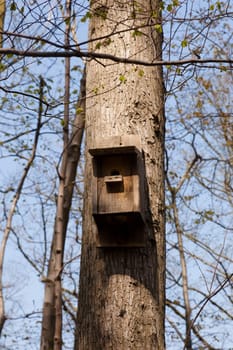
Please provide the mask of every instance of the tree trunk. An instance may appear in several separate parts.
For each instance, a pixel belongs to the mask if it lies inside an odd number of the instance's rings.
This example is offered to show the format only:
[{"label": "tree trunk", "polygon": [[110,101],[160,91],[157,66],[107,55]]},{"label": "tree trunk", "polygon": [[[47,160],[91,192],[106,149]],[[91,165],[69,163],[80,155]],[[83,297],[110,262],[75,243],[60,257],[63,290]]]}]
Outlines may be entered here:
[{"label": "tree trunk", "polygon": [[5,16],[6,4],[5,0],[0,0],[0,48],[2,48],[3,44],[3,38],[4,24]]},{"label": "tree trunk", "polygon": [[[67,150],[67,159],[65,171],[65,181],[63,203],[62,202],[63,220],[63,231],[62,235],[63,239],[62,248],[62,252],[64,252],[64,246],[68,223],[70,209],[72,201],[73,192],[79,159],[84,127],[85,105],[85,95],[86,91],[85,87],[86,81],[85,67],[83,75],[80,85],[80,92],[77,107],[76,116],[72,128],[72,132]],[[56,277],[55,264],[56,232],[54,231],[49,261],[47,277],[42,281],[45,282],[45,287],[43,307],[43,312],[40,350],[48,350],[53,349],[54,345],[55,325],[56,320],[55,307],[55,288],[54,284]],[[56,217],[59,216],[57,212]]]},{"label": "tree trunk", "polygon": [[[164,98],[162,71],[161,67],[147,67],[125,64],[117,64],[107,60],[91,60],[87,64],[86,135],[86,157],[85,180],[84,214],[80,285],[77,320],[77,328],[75,350],[164,349],[164,280],[165,264],[164,231]],[[144,248],[97,248],[98,229],[92,214],[92,161],[88,150],[96,145],[100,138],[133,134],[140,136],[144,154],[145,176],[145,221],[146,243]],[[89,29],[89,50],[152,62],[161,59],[162,42],[160,9],[158,0],[152,1],[146,0],[134,2],[120,1],[99,1],[91,1],[91,17]]]}]

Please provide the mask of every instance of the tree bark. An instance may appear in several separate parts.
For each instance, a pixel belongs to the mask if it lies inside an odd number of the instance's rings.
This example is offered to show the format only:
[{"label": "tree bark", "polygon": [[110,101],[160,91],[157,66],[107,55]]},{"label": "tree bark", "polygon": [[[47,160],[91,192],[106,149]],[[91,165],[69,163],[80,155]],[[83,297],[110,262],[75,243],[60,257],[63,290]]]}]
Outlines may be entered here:
[{"label": "tree bark", "polygon": [[[85,118],[85,91],[86,93],[85,84],[86,84],[85,69],[83,75],[80,85],[80,92],[77,107],[76,115],[72,129],[72,133],[69,142],[67,150],[67,159],[65,173],[65,180],[64,193],[62,207],[63,214],[62,252],[64,251],[64,247],[70,209],[72,202],[72,198],[78,164],[80,157],[80,152],[84,128]],[[44,280],[45,284],[45,288],[43,310],[41,341],[40,350],[48,350],[53,349],[54,345],[55,321],[55,292],[54,283],[56,278],[55,263],[56,234],[54,232],[50,256],[47,276]]]},{"label": "tree bark", "polygon": [[[85,179],[84,214],[81,266],[75,350],[141,349],[164,349],[164,283],[165,261],[164,234],[164,95],[162,71],[161,67],[143,67],[104,60],[92,60],[87,63],[86,135],[86,156]],[[99,138],[128,134],[140,135],[144,155],[145,171],[144,181],[146,190],[145,192],[146,222],[145,226],[146,236],[145,248],[97,248],[98,229],[92,215],[92,168],[91,157],[88,150],[96,145]],[[160,1],[144,1],[130,2],[129,1],[92,1],[90,11],[92,15],[89,28],[89,50],[123,57],[149,61],[161,60],[162,36],[160,29],[161,20],[159,7]],[[105,34],[105,40],[97,39]],[[113,35],[121,29],[121,34]],[[134,30],[140,26],[142,30]]]},{"label": "tree bark", "polygon": [[3,46],[3,36],[4,26],[5,14],[6,8],[6,4],[5,0],[0,0],[0,48],[4,47]]}]

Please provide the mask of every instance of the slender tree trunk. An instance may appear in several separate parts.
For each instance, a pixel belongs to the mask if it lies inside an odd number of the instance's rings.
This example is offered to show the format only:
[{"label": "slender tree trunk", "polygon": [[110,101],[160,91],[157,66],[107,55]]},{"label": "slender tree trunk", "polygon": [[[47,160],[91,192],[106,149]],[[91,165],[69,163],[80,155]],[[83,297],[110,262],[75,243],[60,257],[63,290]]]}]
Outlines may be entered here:
[{"label": "slender tree trunk", "polygon": [[182,278],[183,286],[183,294],[185,311],[186,337],[185,335],[184,348],[187,350],[192,350],[192,333],[191,335],[192,327],[192,321],[191,317],[192,311],[189,298],[189,294],[188,277],[186,260],[184,248],[183,237],[183,233],[181,225],[179,219],[179,211],[177,205],[177,196],[180,190],[184,184],[186,179],[189,177],[192,170],[200,158],[197,154],[196,154],[193,160],[189,163],[184,175],[181,179],[177,187],[175,188],[172,187],[168,177],[167,176],[167,181],[168,187],[170,191],[172,200],[173,219],[175,224],[177,235],[180,260]]},{"label": "slender tree trunk", "polygon": [[[64,247],[70,209],[72,202],[72,198],[78,164],[80,157],[80,152],[83,134],[85,119],[85,95],[86,91],[85,86],[86,81],[85,72],[85,68],[84,70],[83,77],[81,81],[79,99],[78,99],[76,116],[73,124],[71,137],[70,138],[67,151],[67,157],[65,173],[65,182],[62,206],[63,224],[63,231],[62,238],[63,241],[62,252]],[[47,276],[44,280],[45,284],[44,302],[43,309],[42,327],[41,338],[41,350],[48,350],[53,349],[54,345],[55,323],[55,291],[54,284],[56,276],[55,269],[55,258],[56,236],[54,231]]]},{"label": "slender tree trunk", "polygon": [[[105,60],[99,62],[92,60],[87,63],[86,135],[86,159],[83,236],[76,337],[75,350],[164,349],[164,282],[165,260],[164,237],[164,170],[163,165],[164,143],[164,97],[162,71],[160,67],[139,67],[135,65],[118,64]],[[98,248],[96,244],[98,233],[97,227],[92,215],[92,163],[88,149],[94,147],[100,138],[129,134],[139,135],[144,153],[145,171],[146,243],[144,248]],[[90,50],[150,61],[161,60],[162,37],[160,29],[161,20],[159,7],[160,1],[110,1],[91,1],[91,11],[92,16],[89,29]],[[104,37],[101,41],[97,37]]]},{"label": "slender tree trunk", "polygon": [[180,226],[178,210],[175,197],[173,199],[173,204],[174,220],[177,233],[178,240],[178,244],[180,259],[181,268],[182,274],[183,290],[183,294],[185,309],[185,316],[186,332],[184,349],[188,350],[192,350],[192,338],[191,334],[192,326],[191,313],[191,309],[189,297],[188,278],[187,268],[185,255],[184,253],[183,234],[181,226]]},{"label": "slender tree trunk", "polygon": [[[65,63],[64,111],[63,126],[63,146],[62,161],[59,171],[59,184],[57,202],[56,214],[50,258],[48,272],[48,278],[46,282],[43,313],[41,343],[41,349],[45,350],[49,349],[60,350],[62,346],[62,293],[61,278],[63,263],[65,237],[64,224],[64,214],[63,207],[65,191],[66,172],[68,156],[69,136],[69,111],[70,89],[70,58],[66,56]],[[66,0],[66,14],[65,47],[67,48],[69,44],[70,26],[70,1]]]},{"label": "slender tree trunk", "polygon": [[[68,160],[69,134],[70,110],[70,57],[65,57],[65,80],[64,103],[64,111],[63,144],[62,164],[59,173],[59,184],[57,204],[57,213],[55,223],[55,261],[54,270],[55,270],[54,289],[55,322],[54,333],[54,350],[62,350],[62,287],[61,278],[63,266],[63,262],[65,243],[66,232],[64,229],[64,209],[63,211],[64,203],[66,176],[66,172]],[[70,42],[69,37],[70,37],[71,17],[71,0],[66,0],[66,15],[65,19],[66,23],[65,36],[65,48],[69,47]]]},{"label": "slender tree trunk", "polygon": [[0,0],[0,48],[2,48],[3,44],[3,38],[4,22],[5,16],[6,4],[5,0]]}]

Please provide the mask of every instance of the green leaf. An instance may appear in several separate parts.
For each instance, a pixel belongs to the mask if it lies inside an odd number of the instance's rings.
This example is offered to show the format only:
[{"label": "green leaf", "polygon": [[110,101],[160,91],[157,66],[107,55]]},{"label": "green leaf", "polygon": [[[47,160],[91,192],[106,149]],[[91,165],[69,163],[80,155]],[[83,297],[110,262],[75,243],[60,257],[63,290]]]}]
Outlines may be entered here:
[{"label": "green leaf", "polygon": [[165,8],[165,3],[166,2],[162,1],[160,3],[160,10],[164,10]]},{"label": "green leaf", "polygon": [[136,14],[135,11],[132,11],[131,14],[131,18],[134,19],[136,18]]},{"label": "green leaf", "polygon": [[138,75],[141,77],[145,76],[144,75],[144,71],[145,70],[141,69],[138,71]]},{"label": "green leaf", "polygon": [[188,43],[186,39],[184,39],[181,43],[182,48],[183,48],[187,47]]},{"label": "green leaf", "polygon": [[157,24],[154,26],[155,30],[159,33],[162,33],[162,28],[161,24]]},{"label": "green leaf", "polygon": [[71,71],[80,71],[80,66],[78,65],[76,65],[72,67]]},{"label": "green leaf", "polygon": [[140,36],[142,35],[142,32],[138,30],[134,30],[132,34],[133,37]]},{"label": "green leaf", "polygon": [[124,75],[120,75],[119,78],[120,82],[125,84],[127,79],[126,78]]},{"label": "green leaf", "polygon": [[223,66],[220,66],[220,70],[222,73],[222,71],[226,72],[227,71],[227,67]]},{"label": "green leaf", "polygon": [[99,90],[99,89],[100,88],[96,87],[92,90],[93,92],[93,93],[97,94]]},{"label": "green leaf", "polygon": [[111,38],[106,38],[102,43],[103,46],[105,47],[111,44],[112,42]]},{"label": "green leaf", "polygon": [[212,4],[209,8],[210,11],[213,11],[214,9],[214,5]]},{"label": "green leaf", "polygon": [[183,197],[185,201],[189,201],[193,199],[195,197],[193,196],[185,196]]},{"label": "green leaf", "polygon": [[95,47],[96,49],[100,49],[101,45],[101,42],[98,42]]},{"label": "green leaf", "polygon": [[15,11],[17,8],[16,3],[13,1],[10,6],[10,10],[13,11]]},{"label": "green leaf", "polygon": [[221,10],[221,5],[222,5],[220,1],[218,1],[217,0],[216,5],[219,11]]},{"label": "green leaf", "polygon": [[65,24],[68,25],[70,24],[70,17],[69,17],[65,19]]},{"label": "green leaf", "polygon": [[81,114],[83,112],[83,108],[79,107],[76,109],[76,113],[79,114]]},{"label": "green leaf", "polygon": [[215,213],[215,212],[211,210],[208,210],[204,211],[204,217],[207,219],[212,220]]},{"label": "green leaf", "polygon": [[159,11],[152,11],[152,15],[151,13],[152,18],[156,18],[155,19],[159,17]]},{"label": "green leaf", "polygon": [[6,65],[4,65],[4,64],[0,62],[0,72],[2,72],[6,69]]},{"label": "green leaf", "polygon": [[92,17],[92,15],[89,11],[81,18],[81,22],[84,23],[85,22]]}]

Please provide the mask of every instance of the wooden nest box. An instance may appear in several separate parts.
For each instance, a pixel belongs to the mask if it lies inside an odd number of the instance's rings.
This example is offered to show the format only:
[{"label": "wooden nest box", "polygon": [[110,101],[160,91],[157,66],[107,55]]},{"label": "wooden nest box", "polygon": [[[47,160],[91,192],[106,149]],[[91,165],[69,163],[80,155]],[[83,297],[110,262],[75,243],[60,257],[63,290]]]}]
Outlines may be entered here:
[{"label": "wooden nest box", "polygon": [[145,245],[144,220],[144,204],[145,200],[144,187],[144,166],[139,136],[133,135],[127,135],[125,136],[115,136],[108,138],[99,140],[95,148],[89,149],[90,154],[93,156],[93,178],[92,211],[98,231],[97,244],[100,247],[142,247]]}]

